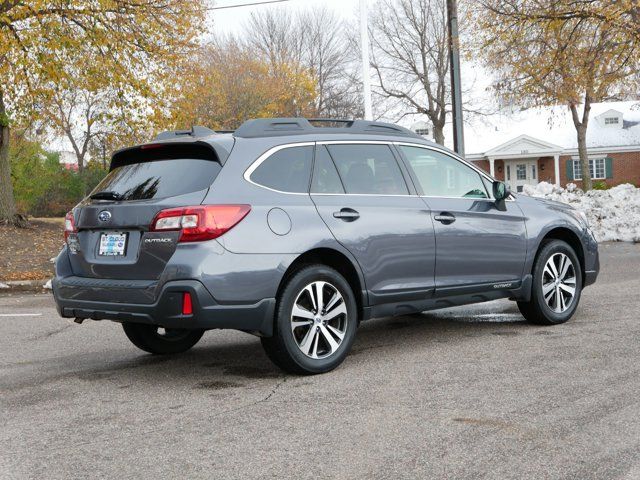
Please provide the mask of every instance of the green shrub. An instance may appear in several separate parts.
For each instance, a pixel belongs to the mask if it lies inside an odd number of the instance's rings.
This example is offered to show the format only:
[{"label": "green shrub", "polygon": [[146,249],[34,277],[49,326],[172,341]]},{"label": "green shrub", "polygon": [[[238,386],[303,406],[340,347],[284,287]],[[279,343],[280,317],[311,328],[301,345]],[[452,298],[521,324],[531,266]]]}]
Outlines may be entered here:
[{"label": "green shrub", "polygon": [[82,173],[65,168],[59,161],[59,154],[45,151],[40,144],[34,142],[20,141],[11,149],[10,156],[14,193],[18,210],[29,215],[46,217],[53,216],[63,216],[77,204],[107,173],[99,163],[89,162]]},{"label": "green shrub", "polygon": [[595,190],[607,190],[611,188],[611,186],[607,185],[607,183],[603,181],[595,181],[594,183],[593,181],[592,188]]}]

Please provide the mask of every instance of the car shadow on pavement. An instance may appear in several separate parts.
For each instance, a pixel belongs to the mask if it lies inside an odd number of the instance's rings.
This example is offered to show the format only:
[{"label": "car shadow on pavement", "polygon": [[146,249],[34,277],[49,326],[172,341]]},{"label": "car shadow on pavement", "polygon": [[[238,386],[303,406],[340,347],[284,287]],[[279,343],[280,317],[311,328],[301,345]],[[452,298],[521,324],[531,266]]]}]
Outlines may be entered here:
[{"label": "car shadow on pavement", "polygon": [[[427,313],[380,319],[364,322],[360,327],[350,355],[358,355],[360,360],[367,361],[366,357],[369,353],[374,361],[379,359],[372,350],[385,347],[385,355],[393,355],[395,351],[426,347],[431,344],[464,341],[484,335],[515,336],[531,328],[517,311],[510,311],[500,313],[479,313],[472,315],[462,312],[449,312]],[[154,374],[162,363],[162,378],[188,375],[195,382],[205,377],[211,382],[212,388],[227,386],[230,378],[239,381],[252,381],[279,378],[285,374],[272,364],[263,351],[259,339],[248,337],[246,341],[209,345],[203,343],[185,354],[161,357],[146,355],[120,363],[118,369],[138,369],[142,375]],[[214,330],[206,335],[217,335]],[[113,372],[113,367],[106,370]]]},{"label": "car shadow on pavement", "polygon": [[[213,390],[238,387],[263,381],[273,383],[274,379],[282,379],[286,375],[270,362],[263,350],[258,337],[237,337],[225,343],[206,341],[207,337],[219,333],[213,330],[206,334],[202,342],[190,351],[179,355],[155,356],[142,353],[134,357],[130,356],[133,350],[127,350],[123,359],[123,349],[104,350],[99,357],[106,361],[102,364],[89,353],[58,357],[47,362],[52,375],[47,378],[47,372],[42,372],[38,382],[46,383],[67,379],[76,379],[85,382],[114,382],[117,388],[127,388],[132,385],[145,383],[181,385]],[[360,326],[350,356],[358,358],[358,362],[376,362],[381,360],[376,350],[384,348],[384,358],[413,349],[421,349],[438,344],[453,342],[466,342],[482,336],[514,336],[537,328],[547,333],[549,329],[527,325],[516,309],[510,308],[499,313],[485,313],[479,309],[472,314],[468,310],[454,311],[455,309],[367,321]],[[339,370],[349,369],[349,359]]]}]

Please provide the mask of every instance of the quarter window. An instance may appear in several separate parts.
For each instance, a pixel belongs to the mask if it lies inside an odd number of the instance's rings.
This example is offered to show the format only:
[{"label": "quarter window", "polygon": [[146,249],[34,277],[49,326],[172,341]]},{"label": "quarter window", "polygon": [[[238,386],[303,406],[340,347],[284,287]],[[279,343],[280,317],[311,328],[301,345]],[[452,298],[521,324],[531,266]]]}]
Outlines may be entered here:
[{"label": "quarter window", "polygon": [[408,190],[400,169],[389,146],[385,145],[351,144],[353,145],[328,145],[327,148],[336,166],[347,194],[407,195]]},{"label": "quarter window", "polygon": [[406,157],[425,196],[446,197],[489,198],[480,174],[464,163],[442,153],[427,149],[417,147],[401,146],[402,151]]},{"label": "quarter window", "polygon": [[277,151],[260,164],[250,176],[251,181],[262,186],[272,189],[284,192],[297,193],[307,193],[308,191],[313,155],[313,146],[303,146],[301,147],[290,147]]}]

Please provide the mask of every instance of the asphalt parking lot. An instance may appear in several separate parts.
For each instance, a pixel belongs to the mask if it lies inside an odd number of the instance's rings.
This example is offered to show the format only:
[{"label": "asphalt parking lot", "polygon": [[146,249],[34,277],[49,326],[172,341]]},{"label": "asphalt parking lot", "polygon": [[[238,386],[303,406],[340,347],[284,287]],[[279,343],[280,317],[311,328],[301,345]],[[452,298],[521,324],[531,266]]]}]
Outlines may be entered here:
[{"label": "asphalt parking lot", "polygon": [[504,479],[640,479],[640,245],[608,244],[601,245],[602,271],[598,283],[585,291],[578,313],[566,326],[540,327],[526,325],[512,302],[502,301],[411,316],[376,320],[362,324],[351,355],[338,370],[318,377],[285,376],[268,362],[257,338],[237,332],[209,332],[192,351],[177,357],[153,357],[134,349],[115,322],[89,322],[79,326],[57,317],[50,295],[0,296],[0,478],[136,478],[229,478]]}]

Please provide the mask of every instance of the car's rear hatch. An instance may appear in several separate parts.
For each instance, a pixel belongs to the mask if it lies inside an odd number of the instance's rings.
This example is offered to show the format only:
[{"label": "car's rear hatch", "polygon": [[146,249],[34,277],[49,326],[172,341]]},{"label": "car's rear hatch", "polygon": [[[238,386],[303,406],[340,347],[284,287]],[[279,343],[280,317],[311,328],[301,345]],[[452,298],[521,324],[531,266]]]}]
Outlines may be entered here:
[{"label": "car's rear hatch", "polygon": [[179,232],[149,232],[150,226],[155,216],[160,210],[201,204],[222,166],[214,148],[204,142],[184,143],[152,144],[118,152],[113,156],[110,172],[88,197],[72,211],[75,230],[67,240],[72,271],[75,276],[108,279],[154,280],[159,278],[177,246]]}]

